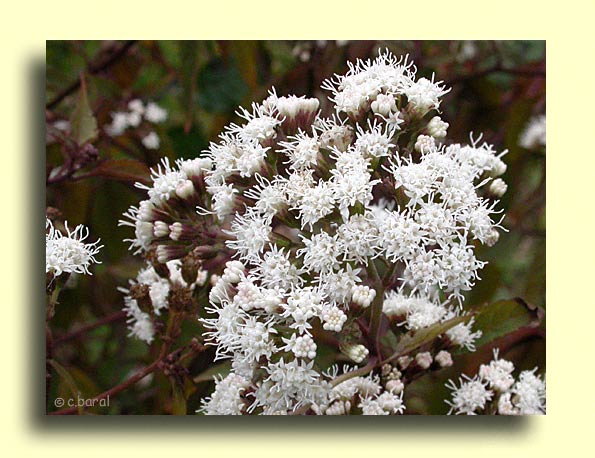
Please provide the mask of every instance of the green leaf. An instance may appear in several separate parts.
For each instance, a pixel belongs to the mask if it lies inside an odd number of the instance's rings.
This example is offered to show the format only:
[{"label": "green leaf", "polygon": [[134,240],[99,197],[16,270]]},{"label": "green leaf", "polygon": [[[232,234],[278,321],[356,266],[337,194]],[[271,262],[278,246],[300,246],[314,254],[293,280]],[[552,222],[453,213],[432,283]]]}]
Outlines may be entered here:
[{"label": "green leaf", "polygon": [[194,383],[206,382],[207,381],[212,381],[214,376],[218,375],[222,376],[226,376],[231,370],[231,362],[225,361],[210,368],[193,378]]},{"label": "green leaf", "polygon": [[81,84],[79,95],[75,108],[70,119],[72,136],[78,145],[82,145],[97,138],[97,122],[90,107],[88,99],[86,83],[83,75],[81,74],[80,80]]},{"label": "green leaf", "polygon": [[[70,373],[64,367],[51,358],[48,362],[54,369],[63,381],[65,382],[69,389],[74,400],[80,398],[80,391],[77,386],[76,383]],[[78,407],[79,414],[83,413],[82,412],[82,406]]]},{"label": "green leaf", "polygon": [[393,354],[385,362],[391,361],[416,349],[426,344],[430,343],[439,336],[455,326],[470,319],[472,315],[467,315],[453,318],[444,322],[435,324],[429,327],[420,329],[415,331],[411,331],[401,337]]},{"label": "green leaf", "polygon": [[194,115],[196,84],[196,78],[198,70],[198,54],[200,42],[196,41],[179,41],[181,59],[180,78],[182,85],[182,89],[181,98],[185,113],[184,131],[189,132],[192,126]]},{"label": "green leaf", "polygon": [[188,132],[185,132],[182,126],[175,126],[167,130],[168,136],[172,143],[173,149],[176,153],[177,157],[185,159],[198,157],[200,155],[200,151],[208,146],[208,141],[203,134],[198,125],[194,125]]},{"label": "green leaf", "polygon": [[511,333],[522,327],[529,326],[536,326],[542,321],[544,314],[543,310],[535,306],[530,305],[521,299],[517,298],[512,300],[498,301],[481,308],[476,313],[475,318],[474,329],[478,329],[482,331],[482,335],[474,344],[479,347],[495,339]]},{"label": "green leaf", "polygon": [[187,411],[187,407],[186,398],[184,394],[183,388],[176,382],[172,382],[173,399],[172,404],[172,415],[186,415]]},{"label": "green leaf", "polygon": [[199,93],[198,98],[201,108],[211,113],[228,113],[236,108],[241,104],[243,97],[247,94],[249,90],[234,60],[230,58],[226,61],[219,59],[214,59],[201,69],[198,76],[198,89]]}]

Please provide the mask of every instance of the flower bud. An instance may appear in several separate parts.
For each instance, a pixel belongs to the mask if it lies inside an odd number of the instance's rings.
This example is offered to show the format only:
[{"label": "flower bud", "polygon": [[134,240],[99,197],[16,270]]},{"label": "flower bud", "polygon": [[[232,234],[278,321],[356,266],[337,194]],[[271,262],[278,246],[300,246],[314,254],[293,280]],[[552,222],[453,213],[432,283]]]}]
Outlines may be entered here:
[{"label": "flower bud", "polygon": [[182,199],[188,199],[193,195],[195,191],[193,183],[189,180],[185,180],[185,181],[181,183],[177,186],[175,191],[177,196],[181,198]]},{"label": "flower bud", "polygon": [[435,360],[440,366],[441,367],[447,367],[452,366],[453,362],[452,357],[450,353],[444,350],[442,350],[435,356]]},{"label": "flower bud", "polygon": [[426,135],[418,135],[415,145],[415,150],[421,153],[427,152],[436,146],[434,137]]},{"label": "flower bud", "polygon": [[439,116],[434,116],[428,124],[427,129],[429,135],[435,138],[442,138],[446,137],[449,124],[443,121]]},{"label": "flower bud", "polygon": [[415,360],[417,364],[420,368],[424,370],[429,368],[431,366],[433,359],[430,353],[428,352],[420,352],[422,353],[418,353],[415,357]]},{"label": "flower bud", "polygon": [[346,356],[347,356],[355,362],[359,364],[369,355],[369,351],[364,345],[358,344],[360,345],[353,345],[345,347],[343,350]]},{"label": "flower bud", "polygon": [[361,307],[366,308],[370,306],[376,295],[376,290],[372,289],[367,286],[363,285],[357,285],[353,287],[352,296],[352,301],[356,304],[360,305]]},{"label": "flower bud", "polygon": [[371,108],[374,113],[379,114],[383,116],[387,116],[393,112],[397,111],[395,99],[392,95],[380,94],[375,98],[377,99],[371,103]]},{"label": "flower bud", "polygon": [[496,197],[501,197],[506,193],[507,189],[507,185],[502,179],[498,178],[491,182],[489,189],[490,193]]},{"label": "flower bud", "polygon": [[400,394],[403,390],[404,389],[404,385],[402,381],[398,379],[394,379],[396,380],[391,380],[386,383],[386,390],[390,392],[395,395],[396,395]]},{"label": "flower bud", "polygon": [[162,221],[156,221],[153,226],[153,232],[154,236],[158,238],[163,237],[167,237],[169,234],[169,228],[168,224]]}]

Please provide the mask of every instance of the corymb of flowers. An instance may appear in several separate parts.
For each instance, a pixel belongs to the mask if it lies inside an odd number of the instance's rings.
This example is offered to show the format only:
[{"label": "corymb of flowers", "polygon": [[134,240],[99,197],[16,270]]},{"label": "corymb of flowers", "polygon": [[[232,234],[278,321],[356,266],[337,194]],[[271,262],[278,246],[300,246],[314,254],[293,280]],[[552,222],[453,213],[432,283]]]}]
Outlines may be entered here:
[{"label": "corymb of flowers", "polygon": [[[242,124],[230,124],[199,158],[169,162],[166,158],[152,173],[152,186],[138,185],[148,197],[127,211],[121,223],[135,228],[130,247],[145,258],[147,265],[124,291],[130,334],[146,342],[173,338],[171,323],[185,316],[198,321],[205,331],[195,339],[216,349],[216,359],[230,359],[232,369],[216,377],[214,391],[203,400],[199,412],[210,415],[249,414],[388,415],[404,413],[403,395],[408,383],[426,371],[452,365],[457,351],[473,351],[482,331],[474,328],[474,316],[464,310],[465,293],[477,282],[485,262],[476,258],[475,249],[480,244],[491,246],[498,242],[503,216],[498,200],[506,191],[504,154],[475,137],[466,145],[446,141],[449,124],[440,117],[441,98],[449,91],[441,82],[417,76],[413,61],[384,52],[374,60],[352,62],[346,75],[336,75],[322,83],[336,112],[327,117],[321,116],[319,99],[277,94],[274,88],[263,102],[239,110]],[[509,370],[506,390],[488,385],[492,378],[468,379],[455,393],[451,413],[482,413],[500,400],[503,413],[544,413],[544,383],[531,372],[515,385]],[[336,347],[341,352],[332,360],[320,350],[322,345]]]}]

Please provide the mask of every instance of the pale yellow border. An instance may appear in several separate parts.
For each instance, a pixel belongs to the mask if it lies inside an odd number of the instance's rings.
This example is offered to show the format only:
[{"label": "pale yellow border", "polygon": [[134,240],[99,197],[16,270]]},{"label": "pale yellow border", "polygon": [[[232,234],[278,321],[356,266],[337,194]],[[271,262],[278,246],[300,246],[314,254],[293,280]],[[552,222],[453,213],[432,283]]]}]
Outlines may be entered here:
[{"label": "pale yellow border", "polygon": [[[593,294],[594,226],[595,153],[593,149],[595,1],[548,2],[515,0],[481,1],[318,1],[259,2],[246,0],[231,2],[170,1],[160,2],[120,0],[52,2],[18,1],[2,6],[0,70],[2,194],[2,295],[1,370],[2,451],[9,456],[61,457],[180,456],[182,452],[211,458],[233,453],[242,456],[417,456],[496,457],[582,454],[594,449],[595,427],[595,375],[593,359],[595,319]],[[547,39],[548,63],[548,380],[548,416],[502,426],[502,422],[444,421],[419,420],[415,423],[398,421],[334,422],[330,428],[317,419],[288,426],[286,419],[262,422],[182,422],[169,423],[167,418],[128,426],[126,421],[108,418],[49,425],[32,419],[31,380],[32,342],[40,342],[31,333],[32,306],[42,313],[42,304],[28,304],[30,289],[41,288],[40,276],[34,274],[42,257],[29,254],[41,245],[27,238],[43,230],[30,230],[35,199],[42,199],[43,188],[34,182],[42,175],[31,170],[32,163],[43,169],[43,150],[32,152],[39,129],[32,126],[33,109],[43,110],[42,101],[32,98],[32,68],[44,60],[45,38],[165,38],[390,38]]]}]

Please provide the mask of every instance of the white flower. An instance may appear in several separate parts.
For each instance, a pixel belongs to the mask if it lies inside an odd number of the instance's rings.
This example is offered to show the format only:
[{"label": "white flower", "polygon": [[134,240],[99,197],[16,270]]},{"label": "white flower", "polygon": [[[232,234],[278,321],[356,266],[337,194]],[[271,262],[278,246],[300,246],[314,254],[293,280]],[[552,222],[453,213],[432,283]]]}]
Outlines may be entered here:
[{"label": "white flower", "polygon": [[502,359],[498,359],[498,350],[494,349],[494,358],[489,365],[481,365],[478,374],[482,380],[488,382],[489,386],[495,390],[501,392],[505,392],[509,390],[514,383],[514,377],[511,375],[514,370],[514,366],[511,362]]},{"label": "white flower", "polygon": [[232,184],[227,185],[213,186],[207,187],[207,190],[213,195],[212,202],[212,207],[219,219],[222,220],[228,215],[232,214],[235,202],[235,195],[238,191],[234,188]]},{"label": "white flower", "polygon": [[402,401],[402,395],[388,391],[386,391],[376,397],[368,397],[361,400],[359,406],[362,410],[363,415],[393,415],[401,413],[405,410],[405,406]]},{"label": "white flower", "polygon": [[407,212],[403,213],[386,210],[376,216],[378,232],[378,244],[383,248],[385,256],[393,262],[405,258],[418,251],[421,243],[425,241],[425,232],[422,228]]},{"label": "white flower", "polygon": [[270,241],[271,230],[269,217],[263,216],[254,211],[248,211],[243,215],[236,215],[231,225],[231,230],[225,232],[234,237],[235,240],[226,241],[226,245],[239,253],[241,257],[249,261],[257,259],[264,249],[265,245]]},{"label": "white flower", "polygon": [[198,412],[204,412],[205,415],[241,415],[243,410],[246,405],[242,397],[243,392],[249,387],[250,381],[243,377],[234,373],[230,373],[224,378],[215,378],[216,387],[211,396],[206,398],[201,401],[201,407]]},{"label": "white flower", "polygon": [[277,333],[270,321],[263,323],[253,316],[248,316],[243,322],[240,329],[239,338],[239,351],[234,351],[234,358],[249,362],[256,362],[262,357],[269,359],[273,353],[277,351],[272,335]]},{"label": "white flower", "polygon": [[146,107],[144,114],[145,119],[150,122],[156,124],[162,123],[166,120],[168,116],[168,112],[157,104],[153,102],[149,102]]},{"label": "white flower", "polygon": [[346,151],[348,146],[352,143],[354,136],[353,128],[350,126],[345,124],[345,121],[338,120],[334,117],[329,119],[324,119],[318,118],[313,125],[313,128],[319,132],[320,147],[329,150],[335,149],[342,152]]},{"label": "white flower", "polygon": [[542,379],[535,375],[535,369],[531,371],[524,371],[520,374],[519,379],[515,384],[511,391],[514,395],[513,400],[515,406],[518,410],[518,415],[536,415],[545,414],[546,409],[545,402],[546,384]]},{"label": "white flower", "polygon": [[287,303],[283,305],[283,312],[281,316],[290,319],[290,328],[297,329],[300,334],[308,333],[312,326],[310,321],[312,318],[320,316],[323,308],[323,296],[317,289],[310,287],[298,288],[293,290],[287,299]]},{"label": "white flower", "polygon": [[[324,82],[323,88],[329,90],[336,114],[328,118],[321,116],[319,100],[293,96],[278,97],[274,88],[263,102],[237,112],[244,121],[229,125],[199,158],[190,161],[162,162],[152,174],[152,185],[138,185],[149,197],[125,214],[135,232],[131,245],[150,259],[168,263],[170,278],[151,278],[148,288],[135,289],[133,294],[147,294],[153,308],[135,321],[155,319],[179,285],[191,289],[211,278],[207,315],[202,319],[207,344],[216,346],[216,359],[231,358],[232,372],[243,380],[223,402],[213,400],[227,389],[221,380],[212,398],[204,402],[205,411],[239,413],[287,414],[302,406],[317,414],[347,414],[355,407],[367,414],[396,414],[404,409],[401,398],[407,377],[383,375],[384,390],[375,374],[331,388],[332,375],[323,373],[311,363],[321,345],[339,340],[341,351],[359,364],[367,358],[381,358],[372,342],[368,309],[383,294],[383,311],[390,319],[391,326],[402,325],[412,334],[463,313],[450,303],[463,301],[465,292],[472,287],[485,263],[476,258],[476,245],[495,243],[502,228],[496,198],[506,184],[494,178],[507,168],[492,146],[471,137],[471,146],[442,142],[449,125],[429,111],[438,109],[446,90],[440,82],[416,77],[416,69],[407,57],[398,59],[387,51],[372,60],[349,63],[349,71]],[[212,274],[198,273],[196,282],[188,285],[182,275],[180,258],[203,253]],[[481,331],[472,332],[471,323],[448,330],[445,342],[472,348]],[[429,369],[435,359],[426,351],[417,354],[415,367]],[[445,367],[453,363],[449,352],[437,353],[436,366]],[[414,360],[405,355],[397,363],[402,370]],[[143,310],[148,304],[138,296]],[[254,400],[245,408],[246,397]]]},{"label": "white flower", "polygon": [[309,126],[312,122],[318,110],[320,104],[318,99],[312,98],[299,97],[292,95],[285,97],[277,97],[273,89],[270,96],[262,103],[266,107],[271,106],[277,110],[278,114],[283,120],[283,125],[293,131],[296,127],[305,126]]},{"label": "white flower", "polygon": [[353,288],[362,281],[359,275],[361,269],[357,268],[354,270],[348,262],[344,268],[340,268],[335,271],[322,272],[315,281],[319,286],[320,290],[333,302],[347,304],[351,299]]},{"label": "white flower", "polygon": [[371,213],[367,213],[363,215],[357,214],[352,216],[343,224],[338,227],[337,232],[337,239],[344,261],[354,261],[368,265],[368,259],[372,257],[376,252],[376,242],[378,239],[378,231],[375,225],[375,221]]},{"label": "white flower", "polygon": [[383,303],[383,312],[388,316],[405,316],[409,312],[410,308],[410,298],[403,295],[393,290],[389,290],[385,295]]},{"label": "white flower", "polygon": [[128,109],[132,112],[138,113],[142,115],[144,112],[145,108],[143,102],[139,99],[132,99],[128,104]]},{"label": "white flower", "polygon": [[160,139],[158,135],[154,132],[151,132],[145,136],[142,140],[142,144],[148,149],[158,149],[160,145]]},{"label": "white flower", "polygon": [[287,207],[288,202],[284,185],[279,182],[269,182],[266,178],[262,178],[260,175],[256,175],[256,178],[259,183],[258,185],[244,192],[244,196],[249,198],[255,200],[254,208],[261,213],[269,216],[273,216],[282,210]]},{"label": "white flower", "polygon": [[[497,407],[499,415],[538,415],[545,414],[546,407],[545,402],[546,389],[545,382],[539,377],[535,375],[536,368],[531,371],[522,371],[516,383],[512,374],[515,366],[509,361],[498,358],[498,349],[494,349],[494,358],[488,365],[481,365],[478,375],[472,380],[482,385],[486,385],[493,389],[490,393],[497,396]],[[447,401],[453,408],[455,407],[452,402]],[[476,387],[477,393],[481,390]],[[483,408],[478,405],[477,408]]]},{"label": "white flower", "polygon": [[383,127],[375,121],[373,124],[369,122],[366,130],[358,125],[357,134],[355,144],[355,148],[360,151],[364,158],[377,158],[390,155],[391,153],[391,149],[396,147],[391,142],[393,135],[393,130],[388,126]]},{"label": "white flower", "polygon": [[292,210],[298,210],[300,215],[301,223],[302,228],[308,227],[311,232],[315,223],[325,216],[331,213],[334,209],[335,200],[331,186],[328,182],[320,181],[316,186],[312,187],[304,188],[303,193],[297,204]]},{"label": "white flower", "polygon": [[140,124],[142,120],[142,114],[136,111],[131,111],[126,114],[126,122],[128,126],[134,127],[138,127]]},{"label": "white flower", "polygon": [[313,369],[313,362],[306,362],[300,359],[296,359],[286,363],[283,358],[278,362],[264,367],[268,375],[254,393],[255,400],[251,408],[262,406],[266,415],[278,411],[291,412],[305,404],[325,404],[330,388],[329,384],[321,378],[320,374]]},{"label": "white flower", "polygon": [[346,113],[352,116],[358,116],[362,112],[370,108],[372,103],[381,93],[388,94],[399,94],[404,92],[406,88],[411,85],[414,74],[411,63],[407,62],[407,58],[397,59],[387,51],[379,56],[373,61],[364,61],[358,60],[356,64],[348,63],[350,69],[345,76],[335,75],[334,79],[324,81],[322,88],[331,91],[334,95],[329,99],[334,102],[337,111]]},{"label": "white flower", "polygon": [[338,258],[339,254],[339,246],[335,237],[332,237],[327,233],[323,231],[314,235],[309,239],[303,236],[302,241],[304,244],[304,248],[298,250],[297,255],[303,258],[304,267],[318,273],[324,273],[329,272],[338,268],[339,264]]},{"label": "white flower", "polygon": [[267,108],[261,105],[252,104],[252,112],[242,108],[236,113],[248,122],[242,126],[238,126],[233,124],[228,127],[229,132],[237,134],[239,138],[251,141],[255,141],[262,142],[276,137],[276,127],[282,122],[268,112]]},{"label": "white flower", "polygon": [[290,261],[289,254],[285,253],[283,248],[279,249],[276,245],[273,245],[270,250],[264,254],[262,262],[258,263],[256,267],[253,271],[254,276],[259,279],[262,285],[268,288],[277,288],[284,291],[288,291],[295,287],[300,287],[304,280],[300,277],[298,268]]},{"label": "white flower", "polygon": [[450,329],[446,333],[447,337],[455,344],[459,346],[464,347],[470,351],[475,351],[475,347],[474,342],[482,336],[482,331],[478,330],[472,333],[472,326],[474,323],[474,318],[472,318],[466,323],[460,323]]},{"label": "white flower", "polygon": [[184,184],[187,178],[185,173],[172,167],[167,156],[160,161],[156,168],[151,170],[151,178],[153,182],[152,186],[148,186],[141,183],[135,183],[135,187],[147,191],[152,203],[157,206],[162,204],[175,194],[176,189],[179,185]]},{"label": "white flower", "polygon": [[459,379],[460,387],[457,387],[451,379],[445,386],[453,391],[452,396],[452,400],[445,402],[452,407],[448,414],[456,413],[454,414],[476,415],[481,410],[485,408],[487,402],[492,399],[493,393],[487,388],[485,383],[475,378],[464,377]]},{"label": "white flower", "polygon": [[436,82],[421,77],[418,81],[412,83],[403,90],[408,99],[409,104],[408,107],[411,107],[413,113],[420,117],[424,115],[431,109],[438,109],[440,102],[440,98],[451,90],[449,89],[445,89],[440,82]]},{"label": "white flower", "polygon": [[284,142],[280,142],[279,145],[283,147],[280,151],[289,157],[289,162],[292,169],[303,169],[317,164],[317,161],[320,145],[317,137],[311,137],[300,131],[297,135],[288,137],[292,141]]},{"label": "white flower", "polygon": [[[128,327],[130,332],[129,335],[133,336],[149,344],[154,340],[155,331],[150,316],[139,308],[136,300],[129,297],[128,295],[124,297],[125,305],[124,310],[128,316],[127,321]],[[120,291],[127,294],[128,290],[119,288]]]},{"label": "white flower", "polygon": [[292,334],[290,339],[283,338],[282,340],[287,345],[282,349],[286,351],[290,351],[298,358],[303,358],[314,359],[316,356],[316,352],[317,346],[311,336],[307,335],[302,335]]},{"label": "white flower", "polygon": [[408,310],[406,318],[406,324],[409,329],[419,329],[430,326],[443,320],[447,314],[447,310],[442,304],[432,301],[427,298],[414,296],[414,297],[409,298]]},{"label": "white flower", "polygon": [[342,171],[338,168],[332,170],[333,177],[331,181],[331,189],[336,200],[344,221],[347,220],[349,213],[349,207],[352,207],[359,203],[366,207],[372,200],[372,190],[374,186],[379,180],[371,180],[371,176],[369,172],[362,170],[348,170]]},{"label": "white flower", "polygon": [[546,115],[540,115],[532,117],[519,138],[519,145],[524,148],[529,149],[535,149],[546,146]]},{"label": "white flower", "polygon": [[106,126],[106,132],[111,136],[119,136],[128,128],[129,124],[127,113],[121,112],[111,112],[112,120],[110,125]]},{"label": "white flower", "polygon": [[160,279],[160,280],[151,284],[149,288],[149,295],[155,311],[156,315],[159,315],[161,309],[168,308],[168,301],[167,301],[170,290],[170,285],[169,281],[164,279]]},{"label": "white flower", "polygon": [[59,230],[55,228],[50,220],[46,218],[46,264],[46,273],[51,272],[56,276],[60,276],[63,272],[72,273],[78,273],[91,275],[89,268],[92,263],[100,263],[95,258],[99,251],[104,245],[98,245],[100,239],[92,243],[83,243],[89,235],[89,229],[83,225],[78,225],[71,231],[68,227],[66,220],[64,224],[66,231],[66,235],[62,234]]}]

